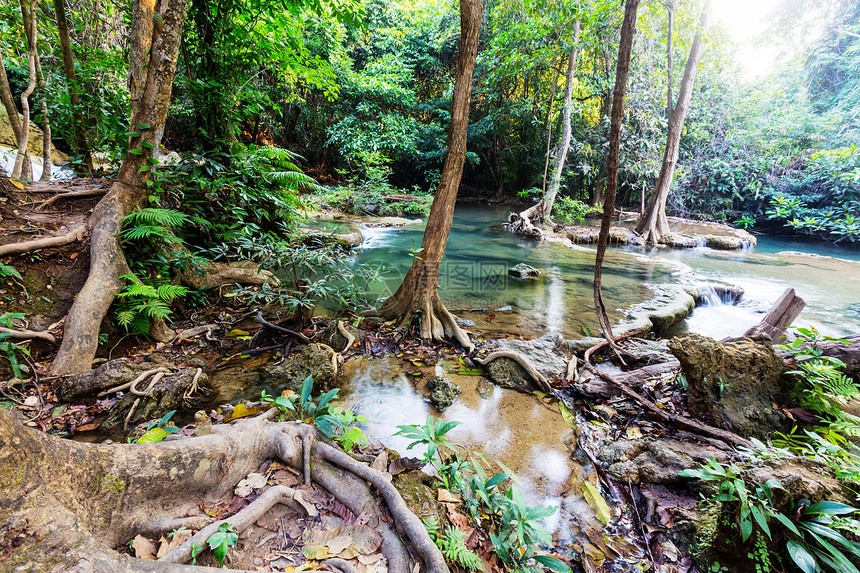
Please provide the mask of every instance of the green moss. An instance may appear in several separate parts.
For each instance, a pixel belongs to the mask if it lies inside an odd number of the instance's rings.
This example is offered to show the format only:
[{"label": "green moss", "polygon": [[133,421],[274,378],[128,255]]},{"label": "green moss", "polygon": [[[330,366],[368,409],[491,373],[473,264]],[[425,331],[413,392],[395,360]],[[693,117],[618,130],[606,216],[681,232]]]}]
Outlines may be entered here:
[{"label": "green moss", "polygon": [[118,493],[126,489],[127,485],[127,480],[110,474],[103,474],[98,483],[97,491],[108,491]]}]

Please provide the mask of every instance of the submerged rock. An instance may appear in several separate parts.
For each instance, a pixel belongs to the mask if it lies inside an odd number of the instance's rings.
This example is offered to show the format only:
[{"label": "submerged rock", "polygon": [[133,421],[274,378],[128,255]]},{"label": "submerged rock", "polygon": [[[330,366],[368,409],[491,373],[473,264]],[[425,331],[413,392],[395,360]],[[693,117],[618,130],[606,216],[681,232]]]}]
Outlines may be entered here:
[{"label": "submerged rock", "polygon": [[735,432],[743,437],[755,436],[762,437],[783,425],[785,419],[782,413],[772,407],[773,403],[783,403],[788,397],[791,383],[783,378],[786,367],[774,351],[770,338],[765,335],[733,340],[723,343],[695,333],[685,333],[669,341],[669,349],[679,360],[688,384],[687,407],[693,415],[709,423]]},{"label": "submerged rock", "polygon": [[641,329],[645,333],[652,332],[659,335],[665,332],[671,327],[687,318],[695,307],[696,303],[694,298],[682,287],[678,285],[657,285],[649,287],[655,291],[655,297],[632,307],[627,312],[627,320],[613,328],[613,334],[618,335],[634,330]]},{"label": "submerged rock", "polygon": [[[566,226],[563,231],[563,235],[567,237],[570,241],[576,244],[597,244],[599,237],[599,227],[585,226]],[[631,228],[615,226],[610,228],[608,239],[609,244],[641,246],[644,245],[643,239],[636,234]]]},{"label": "submerged rock", "polygon": [[442,410],[454,403],[462,392],[461,387],[450,380],[441,376],[437,376],[429,381],[429,385],[432,391],[430,398],[431,403],[438,409]]},{"label": "submerged rock", "polygon": [[508,270],[508,274],[513,277],[519,279],[533,279],[538,277],[541,275],[541,271],[524,263],[520,263]]},{"label": "submerged rock", "polygon": [[263,383],[271,384],[280,390],[289,389],[298,392],[304,380],[309,376],[313,377],[315,389],[327,389],[333,386],[337,375],[335,351],[327,344],[312,343],[305,346],[291,358],[280,364],[264,366],[260,371]]},{"label": "submerged rock", "polygon": [[[566,373],[567,365],[572,356],[565,340],[560,334],[544,336],[534,340],[500,340],[494,341],[481,348],[480,353],[481,357],[485,357],[495,351],[512,351],[521,355],[530,362],[533,367],[549,380],[562,376]],[[500,386],[530,393],[532,380],[525,370],[514,360],[507,358],[498,358],[485,366],[488,375],[492,381]]]}]

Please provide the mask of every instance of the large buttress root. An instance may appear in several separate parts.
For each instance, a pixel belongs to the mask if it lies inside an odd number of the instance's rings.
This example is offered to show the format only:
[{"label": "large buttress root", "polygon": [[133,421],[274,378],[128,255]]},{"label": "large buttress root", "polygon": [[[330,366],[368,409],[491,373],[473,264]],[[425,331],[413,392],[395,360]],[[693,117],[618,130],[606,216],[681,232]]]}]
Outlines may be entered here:
[{"label": "large buttress root", "polygon": [[[201,569],[132,559],[113,550],[137,534],[177,519],[205,520],[197,504],[213,505],[228,495],[236,484],[266,460],[276,458],[297,469],[304,465],[302,444],[306,436],[313,438],[313,479],[351,509],[373,509],[368,513],[380,521],[377,507],[368,487],[373,486],[384,500],[395,523],[430,573],[449,573],[441,554],[385,476],[318,439],[314,428],[303,424],[270,422],[264,415],[228,426],[214,426],[212,435],[151,445],[77,443],[42,434],[21,425],[4,411],[0,411],[0,504],[5,510],[0,520],[0,531],[21,531],[21,542],[3,562],[12,570],[67,571],[71,570],[150,571],[197,571]],[[409,573],[408,553],[398,537],[383,527],[384,549],[392,573]],[[296,497],[277,490],[267,496],[277,499],[273,503],[294,501],[305,507]],[[265,506],[261,502],[248,514],[232,516],[242,524]]]}]

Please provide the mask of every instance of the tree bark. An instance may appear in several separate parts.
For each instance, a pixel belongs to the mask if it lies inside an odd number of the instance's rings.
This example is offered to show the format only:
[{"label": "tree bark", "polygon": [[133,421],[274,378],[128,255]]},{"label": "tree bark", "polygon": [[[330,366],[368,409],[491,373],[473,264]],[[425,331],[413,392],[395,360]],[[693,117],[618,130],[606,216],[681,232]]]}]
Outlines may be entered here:
[{"label": "tree bark", "polygon": [[[159,26],[153,26],[153,15],[146,16],[147,8],[138,5],[148,3],[142,0],[136,0],[133,13],[138,16],[132,23],[132,64],[137,65],[141,49],[149,54],[143,85],[134,84],[135,91],[132,102],[130,130],[137,130],[140,136],[133,138],[116,180],[107,194],[96,206],[90,219],[90,273],[67,316],[62,344],[52,365],[53,374],[60,375],[81,373],[89,370],[98,345],[99,328],[110,306],[123,285],[120,277],[129,271],[119,238],[122,220],[147,194],[151,170],[142,172],[141,168],[149,166],[168,112],[180,40],[184,25],[187,0],[175,0],[157,5]],[[131,76],[137,81],[144,77],[140,68],[132,68]],[[140,156],[131,152],[141,150]]]},{"label": "tree bark", "polygon": [[474,348],[468,336],[457,324],[453,316],[445,307],[438,295],[438,280],[441,264],[452,222],[456,199],[465,161],[472,79],[474,71],[483,9],[482,0],[461,0],[460,7],[461,25],[460,48],[452,104],[452,110],[448,141],[448,151],[423,238],[421,250],[396,293],[381,305],[380,314],[391,317],[404,317],[404,324],[408,323],[415,313],[421,313],[420,333],[423,338],[434,340],[453,339],[466,348]]},{"label": "tree bark", "polygon": [[674,5],[672,1],[664,2],[667,12],[667,101],[667,117],[671,118],[673,110],[673,77],[674,73],[673,50],[673,35],[674,13]]},{"label": "tree bark", "polygon": [[[29,139],[30,117],[29,97],[36,88],[36,70],[35,66],[36,48],[35,42],[30,45],[28,50],[29,82],[27,87],[20,97],[23,119],[20,136],[18,142],[18,151],[12,173],[12,178],[17,179],[21,177],[24,163],[30,163],[28,148]],[[28,22],[27,12],[34,12],[35,0],[30,0],[29,6],[25,0],[19,0],[23,19],[27,32],[27,37],[35,37],[35,19],[31,18]]]},{"label": "tree bark", "polygon": [[666,212],[666,204],[679,152],[679,146],[681,134],[692,96],[692,90],[703,49],[703,33],[707,28],[712,0],[706,0],[700,18],[700,24],[691,47],[681,84],[677,103],[671,115],[668,127],[667,140],[662,166],[655,188],[649,200],[647,209],[637,223],[637,232],[641,234],[647,243],[656,244],[669,230]]},{"label": "tree bark", "polygon": [[42,117],[42,147],[43,167],[40,181],[50,181],[52,172],[51,151],[52,139],[50,121],[48,116],[47,93],[38,50],[38,29],[35,9],[26,9],[23,0],[21,3],[22,15],[27,35],[28,49],[32,51],[34,55],[37,93],[39,97],[39,106]]},{"label": "tree bark", "polygon": [[[213,506],[228,497],[237,483],[267,460],[276,459],[299,470],[306,469],[314,480],[357,515],[365,511],[371,517],[368,526],[379,529],[384,539],[382,548],[392,573],[408,573],[411,569],[403,542],[393,530],[394,525],[411,544],[427,573],[450,573],[442,557],[416,516],[407,509],[404,500],[383,475],[319,440],[314,428],[305,424],[269,422],[264,415],[228,426],[214,426],[209,436],[152,444],[91,444],[59,439],[26,428],[0,408],[0,507],[0,529],[4,543],[3,567],[12,571],[155,571],[189,573],[206,569],[177,566],[174,559],[147,561],[124,556],[113,550],[140,533],[168,533],[178,520],[187,523],[208,521],[198,505]],[[368,486],[375,487],[395,522],[384,521]],[[306,447],[312,462],[307,467]]]},{"label": "tree bark", "polygon": [[14,103],[12,94],[5,68],[2,50],[0,50],[0,100],[3,104],[7,114],[16,144],[20,140],[21,132],[21,126],[16,107]]},{"label": "tree bark", "polygon": [[617,188],[618,168],[618,161],[620,149],[621,127],[623,118],[625,97],[637,14],[640,0],[626,0],[623,24],[621,30],[616,76],[610,120],[609,150],[607,156],[607,177],[606,190],[595,262],[594,284],[593,285],[595,308],[604,335],[612,346],[616,348],[607,311],[603,300],[601,287],[602,279],[602,267],[607,246],[611,220],[614,211]]},{"label": "tree bark", "polygon": [[74,59],[68,25],[66,0],[54,0],[57,29],[62,53],[64,73],[66,77],[74,124],[74,134],[73,138],[74,152],[77,156],[82,156],[87,170],[87,174],[92,174],[94,170],[93,160],[87,137],[86,128],[81,108],[80,93],[80,87],[77,82]]}]

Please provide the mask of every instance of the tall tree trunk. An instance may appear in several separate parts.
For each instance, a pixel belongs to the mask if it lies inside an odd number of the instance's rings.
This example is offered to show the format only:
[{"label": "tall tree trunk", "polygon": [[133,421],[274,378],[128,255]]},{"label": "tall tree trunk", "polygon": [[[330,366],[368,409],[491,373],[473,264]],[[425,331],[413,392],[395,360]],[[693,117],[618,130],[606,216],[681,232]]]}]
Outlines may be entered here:
[{"label": "tall tree trunk", "polygon": [[[30,116],[29,97],[36,88],[36,70],[35,66],[36,52],[35,41],[28,48],[29,82],[27,87],[20,97],[23,119],[20,136],[18,142],[18,151],[12,173],[12,178],[17,179],[21,177],[23,165],[30,162],[28,148],[29,140]],[[26,0],[19,0],[23,18],[27,31],[27,36],[35,37],[35,19],[27,19],[27,12],[34,12],[35,0],[30,0],[29,6]]]},{"label": "tall tree trunk", "polygon": [[39,97],[39,106],[42,119],[42,147],[43,167],[40,181],[50,181],[52,172],[51,153],[52,138],[50,122],[48,117],[47,94],[38,51],[38,29],[35,10],[25,10],[25,6],[22,1],[22,16],[27,34],[28,48],[34,53],[37,93]]},{"label": "tall tree trunk", "polygon": [[[98,345],[99,328],[110,306],[124,284],[120,277],[129,271],[119,238],[123,218],[145,198],[148,189],[146,183],[151,176],[151,169],[141,171],[142,167],[149,166],[168,112],[180,41],[184,25],[187,0],[160,2],[155,6],[158,16],[154,19],[141,4],[150,4],[144,0],[136,0],[133,12],[136,16],[132,21],[132,64],[142,66],[131,70],[132,79],[135,90],[132,102],[130,128],[141,135],[132,139],[119,173],[109,192],[96,206],[88,224],[90,231],[90,272],[66,319],[63,341],[51,369],[57,376],[89,371]],[[139,156],[130,152],[136,149],[143,150]],[[138,57],[144,53],[148,58]],[[143,68],[146,59],[149,63]]]},{"label": "tall tree trunk", "polygon": [[700,18],[700,24],[691,47],[681,84],[677,103],[671,115],[668,127],[667,140],[662,166],[655,188],[650,197],[646,211],[640,218],[637,224],[637,232],[641,234],[647,243],[656,244],[669,230],[666,214],[666,205],[678,156],[681,133],[692,96],[692,89],[703,50],[702,36],[707,27],[712,0],[706,0]]},{"label": "tall tree trunk", "polygon": [[581,26],[580,20],[576,20],[573,25],[572,36],[572,44],[567,61],[565,91],[563,102],[563,117],[562,128],[557,149],[557,153],[554,159],[553,172],[547,189],[539,203],[519,215],[524,221],[537,220],[549,220],[560,185],[561,176],[563,171],[569,149],[572,132],[571,118],[573,91],[573,85],[575,80],[576,62],[576,52]]},{"label": "tall tree trunk", "polygon": [[[608,167],[608,150],[603,158],[597,180],[595,184],[592,201],[592,205],[602,207],[605,200],[605,192]],[[610,117],[612,105],[612,93],[608,88],[603,97],[601,114],[601,118],[606,117]],[[602,53],[603,59],[605,76],[608,80],[611,71],[609,50],[605,45]]]},{"label": "tall tree trunk", "polygon": [[609,150],[607,156],[607,178],[606,191],[595,262],[594,285],[594,299],[596,312],[604,335],[613,347],[615,346],[610,323],[602,295],[602,268],[608,241],[611,219],[614,211],[617,186],[619,154],[624,105],[637,13],[640,0],[626,0],[624,18],[621,30],[616,76],[610,120]]},{"label": "tall tree trunk", "polygon": [[92,174],[94,170],[92,155],[89,146],[85,124],[81,107],[80,94],[80,88],[77,81],[67,16],[67,9],[66,0],[54,0],[57,29],[59,38],[63,61],[64,73],[66,77],[74,124],[73,147],[74,154],[82,157],[87,170],[87,174]]},{"label": "tall tree trunk", "polygon": [[546,192],[547,186],[547,181],[551,156],[551,144],[553,132],[553,114],[555,97],[560,71],[557,71],[556,76],[553,82],[548,104],[547,119],[547,138],[545,162],[541,191],[543,196]]},{"label": "tall tree trunk", "polygon": [[473,346],[467,335],[457,324],[453,316],[445,307],[438,295],[438,280],[441,264],[452,222],[456,199],[465,161],[472,81],[475,65],[482,14],[482,0],[460,0],[461,35],[452,105],[447,154],[423,238],[421,251],[414,261],[397,292],[380,306],[380,314],[391,317],[404,317],[404,324],[408,323],[415,313],[421,313],[420,333],[423,338],[436,340],[453,339],[470,350]]},{"label": "tall tree trunk", "polygon": [[[18,112],[15,104],[6,72],[3,57],[2,50],[0,50],[0,98],[8,116],[14,139],[16,143],[20,141],[22,128]],[[31,163],[28,160],[22,163],[22,171],[20,177],[27,179],[32,179]]]},{"label": "tall tree trunk", "polygon": [[668,19],[667,26],[667,117],[671,118],[673,109],[673,77],[674,73],[673,50],[673,35],[674,5],[671,0],[664,3],[666,7]]}]

